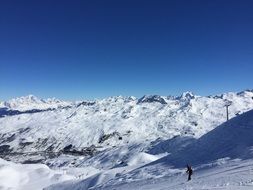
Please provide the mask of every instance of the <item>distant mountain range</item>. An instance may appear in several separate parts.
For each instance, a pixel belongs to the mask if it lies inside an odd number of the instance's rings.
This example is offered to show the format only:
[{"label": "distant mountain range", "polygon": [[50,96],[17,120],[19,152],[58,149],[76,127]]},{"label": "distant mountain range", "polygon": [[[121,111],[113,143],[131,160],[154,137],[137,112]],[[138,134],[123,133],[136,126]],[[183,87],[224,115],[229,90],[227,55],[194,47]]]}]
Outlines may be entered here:
[{"label": "distant mountain range", "polygon": [[198,138],[215,128],[217,126],[226,121],[226,111],[225,106],[230,100],[229,113],[229,117],[232,118],[245,112],[253,109],[253,90],[246,90],[238,93],[225,93],[220,95],[203,97],[195,95],[191,92],[187,92],[177,97],[171,96],[162,96],[154,95],[144,96],[141,98],[117,96],[95,101],[84,101],[68,102],[59,100],[54,98],[44,100],[31,95],[14,99],[0,103],[0,153],[5,154],[14,153],[15,159],[20,160],[20,156],[15,155],[15,153],[34,152],[48,152],[80,154],[84,154],[91,155],[98,151],[102,151],[109,148],[124,146],[128,147],[135,144],[142,144],[148,149],[154,141],[167,140],[177,137]]}]

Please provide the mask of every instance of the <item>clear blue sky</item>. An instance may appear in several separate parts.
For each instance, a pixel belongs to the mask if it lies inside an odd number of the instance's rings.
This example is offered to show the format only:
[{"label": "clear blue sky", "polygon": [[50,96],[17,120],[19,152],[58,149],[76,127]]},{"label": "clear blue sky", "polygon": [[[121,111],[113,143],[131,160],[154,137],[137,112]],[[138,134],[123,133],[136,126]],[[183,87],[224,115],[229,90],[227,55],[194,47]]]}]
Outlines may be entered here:
[{"label": "clear blue sky", "polygon": [[79,0],[68,1],[48,0],[21,0],[1,0],[0,5],[0,101],[23,95],[32,94],[42,97],[55,97],[65,99],[87,99],[99,98],[116,95],[133,95],[138,97],[145,94],[176,95],[189,90],[201,95],[207,95],[230,91],[237,91],[253,87],[253,0],[247,0],[236,1],[230,0],[152,0],[114,0]]}]

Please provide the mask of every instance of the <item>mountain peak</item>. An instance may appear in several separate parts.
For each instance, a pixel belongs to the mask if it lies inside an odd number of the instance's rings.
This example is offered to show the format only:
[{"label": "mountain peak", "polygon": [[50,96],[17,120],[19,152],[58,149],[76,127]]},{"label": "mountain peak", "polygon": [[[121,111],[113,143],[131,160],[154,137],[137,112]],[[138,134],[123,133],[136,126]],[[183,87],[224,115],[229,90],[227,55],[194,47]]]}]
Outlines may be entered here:
[{"label": "mountain peak", "polygon": [[70,103],[58,100],[59,99],[53,98],[45,99],[41,99],[37,97],[34,95],[30,94],[30,95],[18,97],[5,102],[1,103],[0,107],[5,107],[9,109],[23,111],[34,109],[41,109],[56,108],[65,106],[70,104]]},{"label": "mountain peak", "polygon": [[252,96],[253,98],[253,89],[247,89],[243,91],[237,93],[237,95],[242,96]]},{"label": "mountain peak", "polygon": [[195,94],[189,91],[186,91],[185,93],[184,91],[180,97],[180,99],[187,99],[188,100],[193,99],[197,96],[193,95]]},{"label": "mountain peak", "polygon": [[163,97],[158,95],[144,95],[143,97],[138,100],[138,104],[143,103],[147,103],[158,102],[162,104],[167,104],[167,103]]},{"label": "mountain peak", "polygon": [[40,101],[42,100],[34,95],[30,94],[29,95],[21,97],[21,99],[22,99],[35,102]]}]

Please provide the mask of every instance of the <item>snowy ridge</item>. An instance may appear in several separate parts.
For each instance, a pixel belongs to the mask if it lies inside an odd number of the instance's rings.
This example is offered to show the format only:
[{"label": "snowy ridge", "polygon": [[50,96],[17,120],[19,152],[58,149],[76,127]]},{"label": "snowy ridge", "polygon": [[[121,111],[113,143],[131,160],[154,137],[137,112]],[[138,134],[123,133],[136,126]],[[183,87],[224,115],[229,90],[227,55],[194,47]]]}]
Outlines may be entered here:
[{"label": "snowy ridge", "polygon": [[253,143],[252,139],[253,129],[253,109],[239,116],[234,118],[223,124],[215,128],[215,129],[204,135],[193,143],[183,149],[172,154],[162,159],[157,161],[159,163],[163,162],[170,165],[174,165],[178,167],[184,167],[188,162],[194,165],[201,164],[217,160],[217,159],[229,157],[230,158],[237,159],[235,158],[246,159],[253,158]]}]

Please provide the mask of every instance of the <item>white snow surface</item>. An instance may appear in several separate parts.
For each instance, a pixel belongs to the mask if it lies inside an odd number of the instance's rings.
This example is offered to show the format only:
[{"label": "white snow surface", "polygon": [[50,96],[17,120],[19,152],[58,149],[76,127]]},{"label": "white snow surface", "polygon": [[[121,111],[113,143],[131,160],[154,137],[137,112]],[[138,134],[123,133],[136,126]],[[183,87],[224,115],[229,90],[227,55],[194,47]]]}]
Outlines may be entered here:
[{"label": "white snow surface", "polygon": [[[203,97],[195,96],[191,93],[185,93],[180,97],[145,96],[145,98],[139,99],[132,97],[113,97],[96,101],[92,104],[71,103],[71,106],[58,108],[54,110],[50,110],[37,113],[27,114],[20,114],[11,116],[7,116],[0,118],[0,129],[1,133],[8,137],[15,135],[12,140],[4,143],[11,146],[17,152],[20,147],[20,143],[25,143],[29,142],[34,143],[21,149],[25,151],[45,150],[49,147],[55,151],[59,150],[70,144],[78,148],[88,147],[92,145],[107,147],[155,141],[157,139],[170,139],[176,136],[190,136],[198,138],[213,129],[217,126],[226,121],[226,114],[225,105],[227,100],[233,103],[229,108],[229,117],[232,118],[253,108],[253,91],[244,91],[240,93],[228,93],[217,96]],[[10,101],[11,108],[15,108],[34,109],[34,104],[23,100],[24,98],[18,98]],[[115,134],[103,142],[99,143],[99,141],[103,135],[108,135]],[[44,106],[44,103],[39,103],[38,98],[28,96],[28,99],[35,99],[39,106],[37,108]],[[43,146],[34,146],[47,138]],[[46,103],[46,107],[50,107],[48,101],[40,100]],[[55,107],[55,101],[52,102],[51,107]],[[119,136],[123,139],[118,141]],[[164,105],[163,101],[167,102]]]},{"label": "white snow surface", "polygon": [[[37,109],[42,112],[5,115],[0,116],[0,151],[11,151],[15,153],[34,152],[49,150],[54,152],[61,151],[64,147],[71,145],[78,150],[88,147],[95,147],[98,152],[91,156],[60,155],[54,158],[46,158],[45,164],[50,165],[51,169],[41,164],[16,164],[0,160],[0,164],[4,166],[0,168],[0,189],[41,189],[45,187],[52,190],[67,189],[75,190],[84,189],[126,189],[130,190],[141,189],[152,189],[156,190],[169,189],[234,189],[253,189],[252,173],[253,155],[252,133],[253,123],[253,112],[248,110],[253,109],[253,90],[248,90],[238,93],[227,93],[215,96],[201,97],[189,92],[184,93],[179,97],[165,96],[145,96],[139,99],[132,97],[112,97],[100,100],[91,101],[66,102],[58,100],[45,100],[31,96],[19,98],[0,103],[0,114],[1,108],[9,110],[27,111]],[[185,166],[186,162],[193,164],[194,172],[192,181],[186,182]],[[226,119],[226,107],[227,101],[231,103],[229,110],[230,121],[225,123]],[[41,167],[49,174],[45,176],[40,173],[36,173],[36,167]],[[12,161],[19,162],[25,161],[20,155],[11,157]],[[5,167],[14,178],[5,177]],[[59,181],[55,180],[54,174],[62,174]],[[34,178],[24,177],[35,171]],[[34,187],[32,181],[37,181]]]},{"label": "white snow surface", "polygon": [[8,162],[2,159],[0,159],[0,189],[3,190],[40,190],[45,187],[49,185],[63,181],[74,179],[75,177],[70,175],[64,174],[64,172],[59,170],[59,171],[49,169],[48,166],[41,164],[33,164],[25,165]]},{"label": "white snow surface", "polygon": [[[243,189],[249,190],[253,189],[253,143],[252,139],[253,129],[253,110],[252,110],[219,126],[199,139],[195,142],[176,152],[154,161],[150,161],[148,155],[143,156],[151,163],[144,165],[139,165],[139,167],[131,168],[128,166],[116,168],[102,172],[85,179],[66,182],[50,186],[48,190],[65,190],[69,189],[76,190],[86,189],[117,190],[147,190],[156,190],[175,189],[188,190],[192,189],[196,190],[205,189],[228,189],[232,190]],[[187,162],[193,164],[193,171],[192,181],[186,181],[187,179],[184,168]],[[133,159],[138,159],[139,155],[132,155]]]},{"label": "white snow surface", "polygon": [[84,190],[169,190],[218,190],[253,190],[253,160],[238,160],[221,159],[212,163],[199,166],[194,168],[194,173],[191,181],[187,181],[187,177],[186,170],[181,168],[177,169],[173,169],[165,168],[161,165],[152,170],[148,169],[137,172],[133,172],[109,173],[100,174],[83,180],[68,181],[50,186],[45,190]]},{"label": "white snow surface", "polygon": [[29,96],[25,96],[12,99],[8,101],[0,102],[0,108],[6,108],[14,110],[23,111],[25,111],[35,109],[45,110],[51,108],[51,109],[61,107],[68,106],[72,104],[71,102],[62,101],[55,98],[41,99],[33,95],[27,95]]}]

